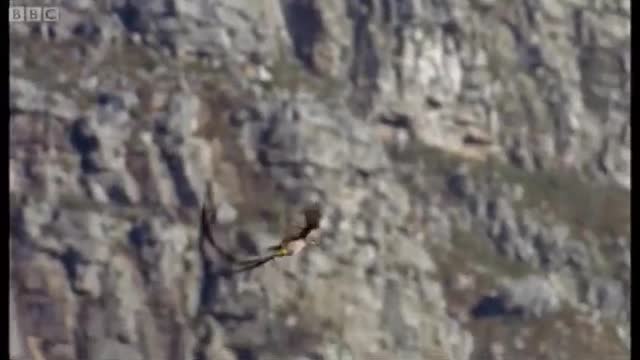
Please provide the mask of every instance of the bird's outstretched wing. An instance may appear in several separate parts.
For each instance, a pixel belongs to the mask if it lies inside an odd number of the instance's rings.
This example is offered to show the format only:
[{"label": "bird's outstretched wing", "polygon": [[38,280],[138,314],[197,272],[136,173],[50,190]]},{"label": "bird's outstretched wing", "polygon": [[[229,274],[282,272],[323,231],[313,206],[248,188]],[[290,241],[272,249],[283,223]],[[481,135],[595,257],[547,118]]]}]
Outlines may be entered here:
[{"label": "bird's outstretched wing", "polygon": [[303,218],[293,222],[288,228],[285,234],[281,244],[285,245],[293,241],[306,238],[310,232],[318,228],[321,220],[322,214],[320,207],[317,205],[309,205],[303,211]]},{"label": "bird's outstretched wing", "polygon": [[239,267],[231,271],[234,273],[249,271],[263,265],[280,256],[277,254],[273,254],[259,258],[253,259],[246,259],[242,260],[238,258],[231,253],[220,246],[216,242],[211,229],[210,223],[216,221],[216,213],[215,209],[209,207],[209,204],[213,202],[213,200],[210,182],[207,182],[207,186],[205,198],[202,205],[200,218],[201,222],[200,226],[201,238],[201,242],[204,246],[203,240],[216,250],[225,260],[231,264]]},{"label": "bird's outstretched wing", "polygon": [[[211,222],[215,222],[217,214],[215,208],[209,206],[213,203],[213,196],[211,182],[207,181],[206,185],[205,196],[202,206],[200,220],[201,220],[200,229],[201,234],[200,235],[202,239],[203,240],[216,250],[225,260],[231,263],[241,263],[241,261],[232,254],[217,244],[215,240],[210,226]],[[200,250],[204,252],[204,249]]]},{"label": "bird's outstretched wing", "polygon": [[221,247],[215,242],[210,226],[210,218],[207,205],[203,204],[201,211],[201,235],[203,240],[211,246],[227,261],[231,263],[238,263],[239,261],[235,256]]},{"label": "bird's outstretched wing", "polygon": [[[207,182],[205,198],[201,209],[200,224],[201,247],[206,242],[218,252],[225,260],[233,265],[240,267],[231,271],[235,273],[249,271],[261,266],[279,257],[284,255],[278,252],[259,258],[245,260],[241,260],[217,244],[212,233],[210,223],[216,221],[216,210],[209,206],[213,201],[213,196],[210,182]],[[284,245],[296,240],[303,239],[307,237],[311,231],[318,228],[322,215],[321,208],[317,205],[307,206],[303,211],[303,219],[297,223],[292,224],[279,245],[269,248],[271,251],[280,249]]]}]

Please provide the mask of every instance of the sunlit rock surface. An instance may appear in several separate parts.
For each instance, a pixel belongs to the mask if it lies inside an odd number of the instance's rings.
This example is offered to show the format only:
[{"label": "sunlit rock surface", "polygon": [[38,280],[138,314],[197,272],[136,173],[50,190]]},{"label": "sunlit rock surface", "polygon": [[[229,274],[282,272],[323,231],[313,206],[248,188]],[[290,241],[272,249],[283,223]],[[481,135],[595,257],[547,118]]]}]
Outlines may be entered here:
[{"label": "sunlit rock surface", "polygon": [[[630,1],[425,1],[301,0],[103,1],[63,1],[58,23],[10,23],[10,47],[11,352],[15,359],[259,359],[621,359],[630,357]],[[218,220],[212,227],[217,242],[240,256],[254,256],[277,241],[290,218],[307,201],[320,201],[324,211],[319,246],[245,274],[228,276],[224,260],[198,246],[199,209],[207,180],[213,183]]]}]

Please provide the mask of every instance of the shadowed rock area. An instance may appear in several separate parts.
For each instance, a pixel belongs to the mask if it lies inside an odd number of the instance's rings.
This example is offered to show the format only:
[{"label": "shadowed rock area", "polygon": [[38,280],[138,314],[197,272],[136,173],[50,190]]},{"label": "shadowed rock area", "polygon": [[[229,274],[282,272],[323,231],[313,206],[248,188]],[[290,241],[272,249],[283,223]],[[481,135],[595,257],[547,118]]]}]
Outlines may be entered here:
[{"label": "shadowed rock area", "polygon": [[[10,249],[11,253],[10,340],[12,358],[40,360],[157,360],[192,359],[249,360],[440,359],[455,360],[528,359],[630,359],[630,1],[354,0],[177,0],[61,1],[60,21],[49,23],[10,23]],[[321,244],[242,275],[230,275],[224,258],[199,243],[199,216],[207,180],[212,180],[217,216],[211,228],[217,243],[241,257],[254,256],[280,240],[283,230],[304,204],[317,200],[325,215],[317,235]]]}]

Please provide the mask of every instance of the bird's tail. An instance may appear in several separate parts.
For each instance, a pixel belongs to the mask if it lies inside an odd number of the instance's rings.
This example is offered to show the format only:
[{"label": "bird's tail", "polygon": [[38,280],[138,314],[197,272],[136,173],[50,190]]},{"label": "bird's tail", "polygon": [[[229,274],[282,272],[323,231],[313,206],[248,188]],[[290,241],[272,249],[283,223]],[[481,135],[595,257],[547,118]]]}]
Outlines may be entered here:
[{"label": "bird's tail", "polygon": [[270,255],[263,258],[242,261],[240,262],[244,265],[239,268],[233,270],[234,273],[244,272],[246,271],[250,271],[267,263],[273,260],[279,256],[275,255]]},{"label": "bird's tail", "polygon": [[[201,223],[200,228],[202,240],[200,246],[204,246],[204,242],[208,243],[211,246],[227,261],[231,263],[237,263],[239,260],[232,254],[221,247],[215,240],[213,236],[209,222],[210,218],[214,218],[212,219],[215,220],[215,212],[210,213],[205,202],[201,210]],[[205,253],[207,252],[202,248],[201,250]]]}]

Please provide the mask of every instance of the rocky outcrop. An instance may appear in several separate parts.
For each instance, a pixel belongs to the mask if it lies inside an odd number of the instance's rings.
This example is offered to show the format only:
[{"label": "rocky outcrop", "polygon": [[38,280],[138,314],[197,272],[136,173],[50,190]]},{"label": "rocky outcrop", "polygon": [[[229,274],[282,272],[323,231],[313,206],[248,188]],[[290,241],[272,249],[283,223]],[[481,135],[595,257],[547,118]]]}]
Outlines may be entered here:
[{"label": "rocky outcrop", "polygon": [[[505,5],[492,1],[194,1],[66,1],[58,23],[11,23],[10,67],[11,354],[39,359],[358,359],[377,358],[428,359],[571,358],[599,359],[630,355],[630,295],[630,2],[527,1]],[[324,208],[320,247],[246,274],[229,276],[223,258],[199,245],[198,218],[206,180],[212,180],[218,217],[212,232],[223,247],[250,257],[278,240],[283,227],[304,202],[319,201]]]}]

